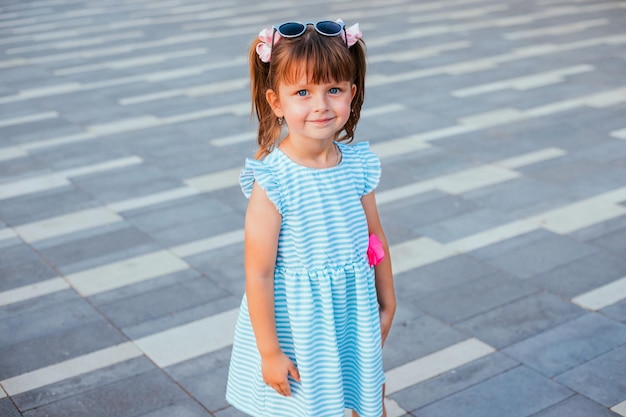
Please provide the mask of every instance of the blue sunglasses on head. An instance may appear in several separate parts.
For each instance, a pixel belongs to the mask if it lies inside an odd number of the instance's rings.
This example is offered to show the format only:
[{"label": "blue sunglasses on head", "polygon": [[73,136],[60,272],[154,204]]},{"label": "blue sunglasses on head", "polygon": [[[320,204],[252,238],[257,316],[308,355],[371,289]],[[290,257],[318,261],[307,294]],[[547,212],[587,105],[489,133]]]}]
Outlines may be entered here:
[{"label": "blue sunglasses on head", "polygon": [[[292,21],[273,26],[274,31],[279,33],[280,37],[293,38],[301,36],[305,33],[308,25],[312,25],[316,31],[322,35],[331,37],[334,36],[338,36],[344,33],[344,39],[347,46],[347,36],[345,36],[345,25],[343,22],[339,22],[324,20],[325,21],[311,22],[304,22],[306,23]],[[272,35],[272,50],[273,48],[273,37]]]}]

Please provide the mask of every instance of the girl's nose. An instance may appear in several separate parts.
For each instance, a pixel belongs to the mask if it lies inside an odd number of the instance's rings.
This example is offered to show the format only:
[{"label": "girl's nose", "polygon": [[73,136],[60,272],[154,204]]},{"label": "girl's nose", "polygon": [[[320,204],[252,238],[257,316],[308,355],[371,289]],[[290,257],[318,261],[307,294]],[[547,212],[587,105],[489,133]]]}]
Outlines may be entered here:
[{"label": "girl's nose", "polygon": [[327,98],[325,94],[320,94],[315,96],[314,103],[314,110],[319,112],[320,111],[325,111],[328,109],[328,105]]}]

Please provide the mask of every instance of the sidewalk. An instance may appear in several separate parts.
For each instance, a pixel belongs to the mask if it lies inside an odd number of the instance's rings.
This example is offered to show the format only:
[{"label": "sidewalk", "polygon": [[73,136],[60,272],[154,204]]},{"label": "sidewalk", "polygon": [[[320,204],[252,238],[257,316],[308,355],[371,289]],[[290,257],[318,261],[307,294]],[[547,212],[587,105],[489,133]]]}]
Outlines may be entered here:
[{"label": "sidewalk", "polygon": [[398,299],[397,316],[384,353],[389,417],[593,417],[626,416],[626,1],[556,0],[327,1],[295,2],[148,0],[5,0],[0,7],[0,417],[243,417],[225,402],[224,393],[234,323],[244,287],[242,228],[246,202],[237,183],[243,160],[255,153],[255,131],[251,123],[246,48],[260,29],[282,21],[340,17],[349,24],[359,22],[368,46],[369,68],[366,101],[356,141],[369,141],[383,163],[383,177],[377,193],[382,221],[391,244]]}]

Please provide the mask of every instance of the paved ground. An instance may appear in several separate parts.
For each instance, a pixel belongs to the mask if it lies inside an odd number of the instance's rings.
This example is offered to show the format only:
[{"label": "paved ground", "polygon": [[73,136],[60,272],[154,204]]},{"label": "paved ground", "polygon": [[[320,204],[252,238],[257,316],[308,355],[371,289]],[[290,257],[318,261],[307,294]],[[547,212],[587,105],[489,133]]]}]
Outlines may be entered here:
[{"label": "paved ground", "polygon": [[384,172],[378,195],[382,217],[392,244],[399,302],[396,322],[384,353],[390,416],[449,417],[600,417],[626,414],[626,1],[578,0],[297,1],[136,0],[6,0],[0,1],[0,400],[0,416],[241,417],[223,399],[234,319],[243,289],[241,226],[246,203],[236,183],[244,157],[253,155],[254,144],[247,87],[246,46],[261,28],[282,20],[342,17],[347,23],[360,22],[368,44],[370,65],[366,107],[357,140],[369,140],[382,159]]}]

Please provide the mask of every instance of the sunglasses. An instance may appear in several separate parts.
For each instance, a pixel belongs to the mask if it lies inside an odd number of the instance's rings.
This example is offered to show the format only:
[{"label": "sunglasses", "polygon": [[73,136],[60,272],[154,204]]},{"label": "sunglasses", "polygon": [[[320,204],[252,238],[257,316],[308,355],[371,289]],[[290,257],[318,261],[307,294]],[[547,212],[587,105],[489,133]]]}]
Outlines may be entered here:
[{"label": "sunglasses", "polygon": [[[347,36],[345,36],[345,25],[343,22],[339,22],[324,20],[325,21],[311,22],[307,22],[303,23],[294,21],[282,23],[273,27],[274,31],[279,33],[281,37],[289,38],[293,38],[301,36],[305,33],[308,25],[312,25],[316,31],[322,35],[331,37],[334,36],[338,36],[344,33],[344,38],[347,47]],[[272,50],[273,48],[273,36],[272,38]]]}]

